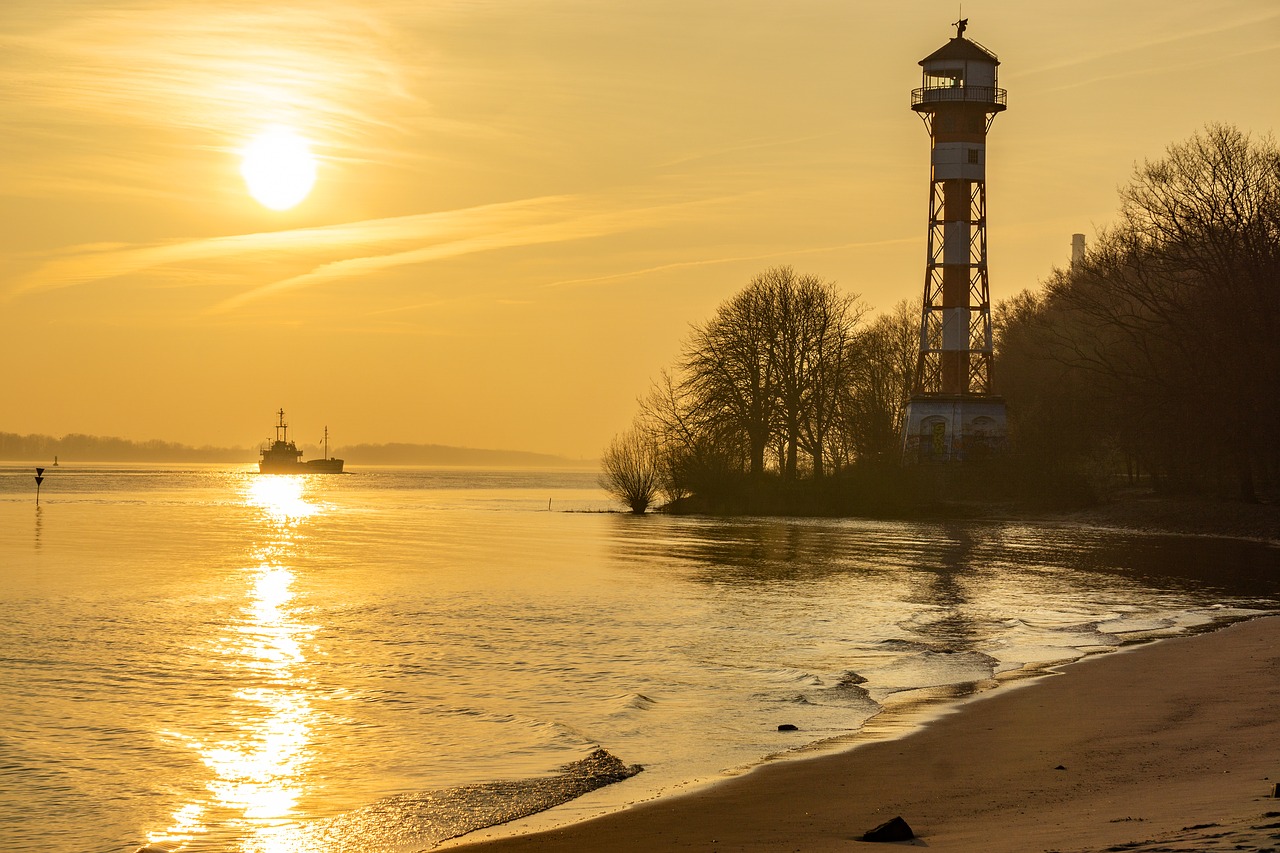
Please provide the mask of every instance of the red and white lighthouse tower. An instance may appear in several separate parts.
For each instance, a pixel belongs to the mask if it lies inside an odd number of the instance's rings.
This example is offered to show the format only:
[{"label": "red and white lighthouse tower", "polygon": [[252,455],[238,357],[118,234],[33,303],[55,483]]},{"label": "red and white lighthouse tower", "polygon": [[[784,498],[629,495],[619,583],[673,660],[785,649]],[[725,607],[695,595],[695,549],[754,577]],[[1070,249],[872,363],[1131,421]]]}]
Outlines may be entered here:
[{"label": "red and white lighthouse tower", "polygon": [[992,388],[992,332],[988,277],[986,225],[986,136],[995,115],[1006,108],[1006,91],[998,87],[998,59],[992,52],[964,36],[967,21],[960,20],[956,37],[918,63],[923,67],[922,86],[912,92],[912,108],[921,116],[931,137],[931,181],[926,265],[916,381],[904,417],[904,462],[957,462],[977,458],[1002,445],[1006,434],[1005,405]]}]

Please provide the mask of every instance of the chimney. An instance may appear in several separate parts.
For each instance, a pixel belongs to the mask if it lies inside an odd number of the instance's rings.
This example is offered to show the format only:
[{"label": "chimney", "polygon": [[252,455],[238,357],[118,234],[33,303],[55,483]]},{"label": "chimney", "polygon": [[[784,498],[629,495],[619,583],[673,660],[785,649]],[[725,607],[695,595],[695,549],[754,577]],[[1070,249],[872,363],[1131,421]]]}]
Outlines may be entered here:
[{"label": "chimney", "polygon": [[1085,254],[1085,235],[1080,233],[1072,235],[1071,267],[1074,269],[1084,262]]}]

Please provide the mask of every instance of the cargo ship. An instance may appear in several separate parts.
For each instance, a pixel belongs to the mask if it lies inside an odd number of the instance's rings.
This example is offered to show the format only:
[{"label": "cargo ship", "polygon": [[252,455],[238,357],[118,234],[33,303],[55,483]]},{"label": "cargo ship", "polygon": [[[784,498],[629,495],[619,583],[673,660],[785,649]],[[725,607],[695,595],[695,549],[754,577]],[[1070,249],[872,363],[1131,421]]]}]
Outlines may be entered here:
[{"label": "cargo ship", "polygon": [[284,409],[279,409],[275,437],[270,445],[262,448],[259,464],[260,473],[275,474],[343,474],[344,460],[328,456],[328,431],[326,425],[324,436],[324,458],[303,462],[301,458],[303,454],[288,437],[288,426],[285,420]]}]

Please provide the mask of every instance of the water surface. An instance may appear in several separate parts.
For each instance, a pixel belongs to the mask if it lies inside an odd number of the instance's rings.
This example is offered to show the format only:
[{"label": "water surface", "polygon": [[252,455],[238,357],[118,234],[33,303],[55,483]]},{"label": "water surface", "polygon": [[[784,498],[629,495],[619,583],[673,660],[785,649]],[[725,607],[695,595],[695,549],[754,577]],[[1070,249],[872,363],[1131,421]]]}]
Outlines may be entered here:
[{"label": "water surface", "polygon": [[378,469],[337,476],[267,476],[215,467],[64,467],[48,471],[37,510],[30,468],[0,468],[0,720],[0,850],[123,851],[167,839],[194,851],[324,850],[339,827],[346,850],[376,849],[388,837],[419,847],[536,805],[599,748],[645,771],[607,789],[614,801],[635,801],[823,740],[849,735],[893,698],[957,684],[963,691],[1009,673],[1277,607],[1280,550],[1260,543],[1100,532],[1053,525],[641,517],[612,512],[592,473]]}]

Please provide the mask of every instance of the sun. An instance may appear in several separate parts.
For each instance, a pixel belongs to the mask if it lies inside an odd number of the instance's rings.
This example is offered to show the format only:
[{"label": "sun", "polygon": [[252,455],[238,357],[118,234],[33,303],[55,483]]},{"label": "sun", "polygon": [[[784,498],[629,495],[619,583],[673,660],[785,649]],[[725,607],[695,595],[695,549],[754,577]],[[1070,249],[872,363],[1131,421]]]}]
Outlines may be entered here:
[{"label": "sun", "polygon": [[259,203],[274,210],[285,210],[293,207],[307,197],[315,181],[317,164],[307,142],[290,128],[276,125],[266,128],[251,140],[242,150],[241,172],[249,192]]}]

